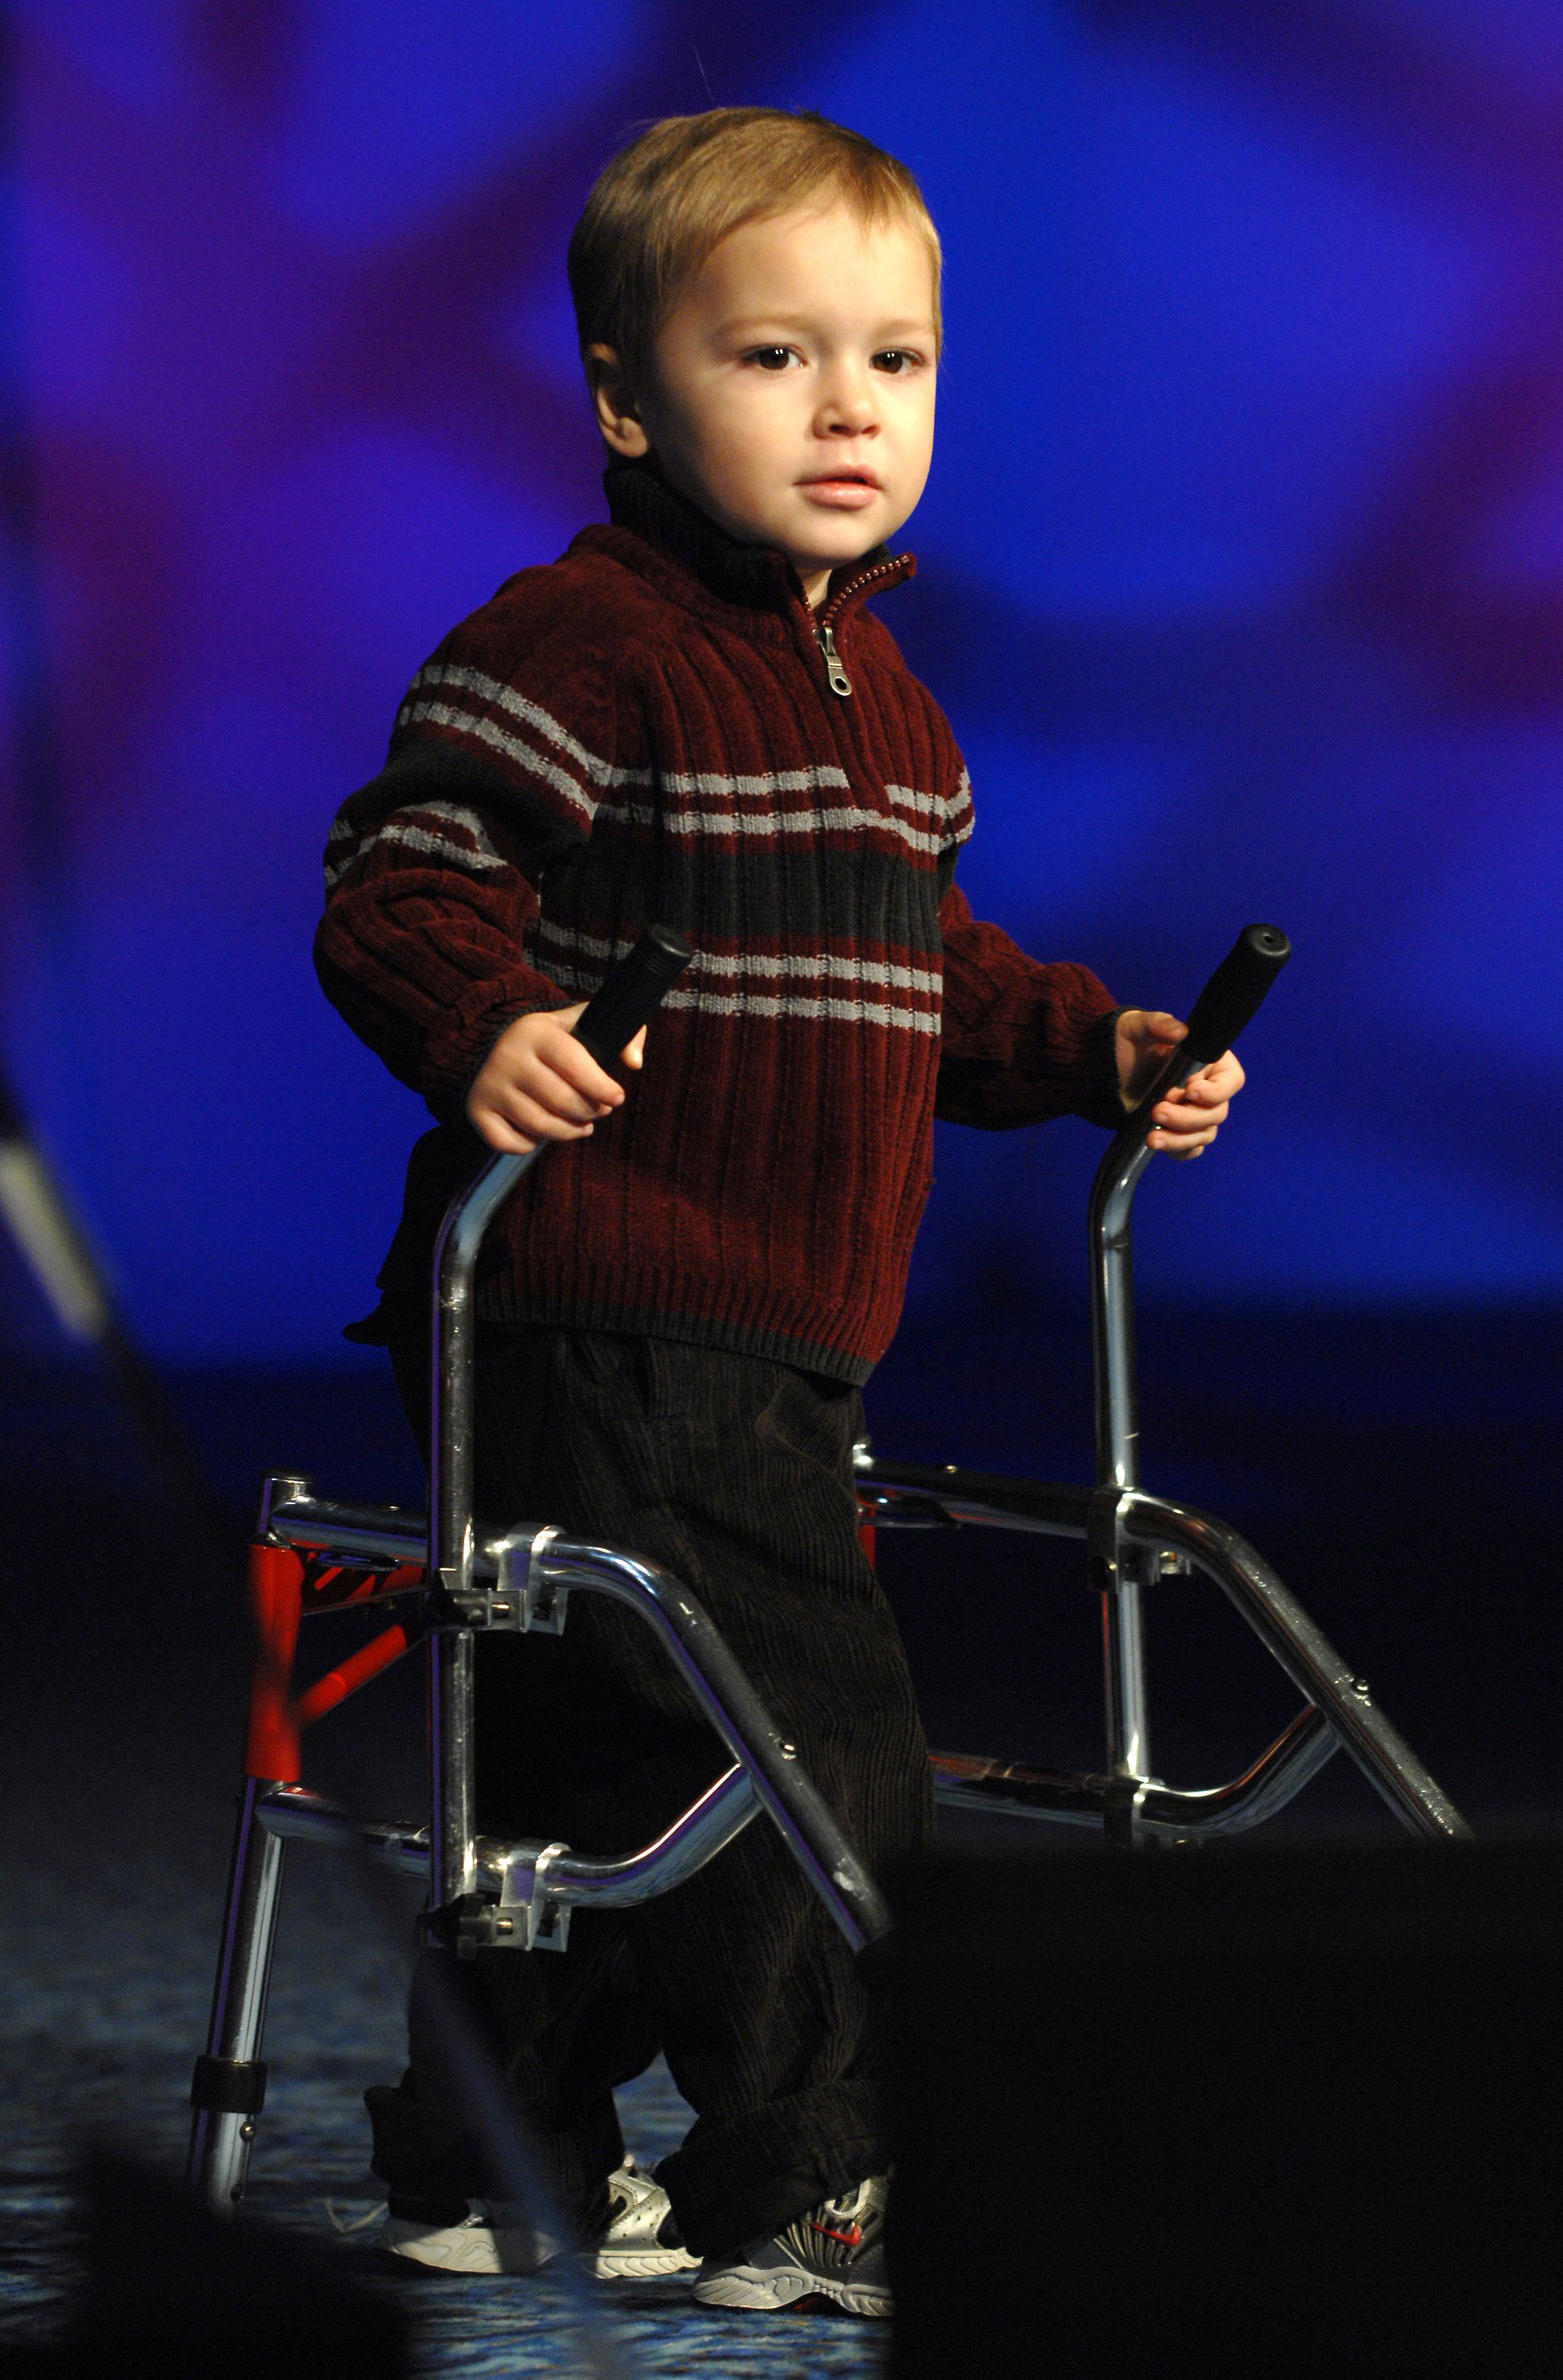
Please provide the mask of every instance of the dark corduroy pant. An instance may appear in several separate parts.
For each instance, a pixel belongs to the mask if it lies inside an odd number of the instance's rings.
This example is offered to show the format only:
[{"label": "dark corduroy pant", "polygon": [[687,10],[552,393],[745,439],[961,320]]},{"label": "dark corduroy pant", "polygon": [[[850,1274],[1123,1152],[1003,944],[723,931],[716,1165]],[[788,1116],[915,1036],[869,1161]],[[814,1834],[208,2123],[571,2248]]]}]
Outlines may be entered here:
[{"label": "dark corduroy pant", "polygon": [[[923,1846],[932,1817],[927,1751],[895,1621],[857,1540],[850,1455],[862,1404],[851,1387],[776,1362],[654,1338],[550,1329],[488,1336],[479,1354],[477,1480],[479,1509],[498,1522],[542,1521],[666,1565],[700,1597],[871,1869]],[[562,2206],[585,2219],[624,2150],[611,2095],[661,2051],[697,2118],[684,2144],[659,2170],[688,2244],[701,2253],[764,2234],[886,2164],[878,2028],[851,1954],[769,1821],[759,1816],[695,1878],[636,1910],[576,1912],[565,1954],[489,1951],[458,1971]],[[561,1637],[486,1637],[478,1645],[478,1810],[484,1831],[562,1840],[592,1855],[620,1856],[651,1840],[714,1779],[728,1759],[644,1621],[604,1598],[577,1594]],[[371,2090],[376,2169],[396,2196],[431,2201],[487,2194],[491,2178],[442,2069],[438,2023],[414,1986],[409,2070],[399,2090]],[[408,1417],[426,1430],[427,1351],[422,1330],[392,1347]]]}]

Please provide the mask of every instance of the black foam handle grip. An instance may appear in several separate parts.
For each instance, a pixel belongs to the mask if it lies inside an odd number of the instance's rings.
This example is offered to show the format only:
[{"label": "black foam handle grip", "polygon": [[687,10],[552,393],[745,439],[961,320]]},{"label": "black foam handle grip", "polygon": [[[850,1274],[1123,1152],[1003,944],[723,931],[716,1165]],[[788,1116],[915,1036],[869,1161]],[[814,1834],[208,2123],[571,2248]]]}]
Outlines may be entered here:
[{"label": "black foam handle grip", "polygon": [[1177,1051],[1181,1078],[1221,1055],[1250,1023],[1290,954],[1290,938],[1279,928],[1264,923],[1247,926],[1199,993],[1188,1018],[1188,1034]]},{"label": "black foam handle grip", "polygon": [[573,1031],[600,1065],[611,1069],[635,1034],[647,1023],[694,954],[691,946],[674,929],[653,924],[645,929],[636,946],[615,965],[587,1005]]},{"label": "black foam handle grip", "polygon": [[1152,1128],[1154,1110],[1162,1098],[1227,1050],[1253,1018],[1290,953],[1290,940],[1279,928],[1258,923],[1246,928],[1201,990],[1189,1015],[1187,1035],[1162,1062],[1124,1123],[1124,1132],[1143,1140]]}]

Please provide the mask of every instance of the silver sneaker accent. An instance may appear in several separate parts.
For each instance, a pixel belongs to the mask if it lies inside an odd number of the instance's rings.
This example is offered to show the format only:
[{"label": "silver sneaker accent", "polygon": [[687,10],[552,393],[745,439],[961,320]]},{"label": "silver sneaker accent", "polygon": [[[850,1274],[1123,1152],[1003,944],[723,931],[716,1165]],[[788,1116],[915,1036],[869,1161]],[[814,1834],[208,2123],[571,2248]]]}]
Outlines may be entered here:
[{"label": "silver sneaker accent", "polygon": [[[701,2262],[678,2241],[666,2192],[630,2158],[608,2180],[612,2213],[608,2226],[594,2248],[585,2250],[593,2275],[605,2278],[639,2277],[695,2270]],[[665,2229],[672,2229],[673,2244],[665,2243],[659,2235]]]}]

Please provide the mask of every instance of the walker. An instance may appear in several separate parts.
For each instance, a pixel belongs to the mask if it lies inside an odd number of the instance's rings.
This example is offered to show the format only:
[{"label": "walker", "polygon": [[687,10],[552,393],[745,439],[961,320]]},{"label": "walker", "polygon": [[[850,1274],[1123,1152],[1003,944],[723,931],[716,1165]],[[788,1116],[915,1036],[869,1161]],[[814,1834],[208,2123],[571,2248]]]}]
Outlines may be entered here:
[{"label": "walker", "polygon": [[[481,1525],[473,1513],[474,1272],[485,1230],[539,1151],[491,1155],[447,1210],[435,1253],[430,1514],[333,1502],[291,1472],[264,1480],[248,1571],[258,1642],[237,1820],[207,2047],[194,2066],[189,2185],[216,2212],[240,2201],[266,2082],[261,2044],[286,1843],[347,1841],[427,1882],[424,1937],[468,1958],[480,1948],[563,1954],[576,1905],[629,1906],[675,1888],[761,1814],[776,1828],[854,1950],[886,1931],[889,1914],[878,1888],[708,1615],[676,1577],[634,1554],[565,1537],[543,1520]],[[1290,953],[1279,929],[1249,926],[1193,1005],[1187,1036],[1108,1147],[1090,1201],[1097,1481],[1090,1488],[883,1462],[860,1445],[856,1476],[863,1517],[877,1527],[994,1527],[1084,1540],[1103,1621],[1107,1750],[1101,1773],[1035,1770],[954,1754],[932,1756],[939,1803],[1097,1828],[1109,1848],[1194,1841],[1254,1827],[1288,1803],[1343,1747],[1415,1837],[1438,1843],[1469,1837],[1469,1828],[1355,1676],[1253,1547],[1221,1519],[1140,1488],[1130,1217],[1156,1101],[1237,1039]],[[727,1751],[729,1766],[663,1834],[626,1859],[603,1860],[560,1842],[499,1840],[477,1833],[472,1779],[473,1644],[480,1630],[561,1633],[573,1592],[614,1597],[655,1632]],[[1150,1771],[1142,1597],[1159,1579],[1193,1572],[1215,1581],[1301,1693],[1302,1709],[1242,1775],[1204,1790],[1169,1788]],[[425,1824],[357,1819],[301,1783],[301,1733],[420,1643],[429,1661],[430,1819]],[[597,992],[575,1029],[599,1062],[611,1064],[693,955],[678,935],[653,926]],[[395,1610],[384,1632],[298,1693],[293,1683],[299,1623],[319,1611],[370,1603]]]}]

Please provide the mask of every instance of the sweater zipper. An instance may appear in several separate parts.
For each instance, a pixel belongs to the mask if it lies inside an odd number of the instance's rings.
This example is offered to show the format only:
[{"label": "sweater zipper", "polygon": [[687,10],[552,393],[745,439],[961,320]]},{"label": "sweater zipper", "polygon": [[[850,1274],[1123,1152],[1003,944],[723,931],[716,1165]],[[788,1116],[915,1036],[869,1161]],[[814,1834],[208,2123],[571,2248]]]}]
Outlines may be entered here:
[{"label": "sweater zipper", "polygon": [[842,698],[852,697],[853,684],[836,646],[832,619],[839,616],[845,602],[878,579],[899,571],[903,564],[899,555],[847,582],[831,600],[814,624],[814,635],[823,655],[830,690]]},{"label": "sweater zipper", "polygon": [[833,693],[843,698],[851,697],[853,690],[852,682],[840,657],[832,628],[822,621],[816,625],[816,637],[824,656],[830,686]]}]

